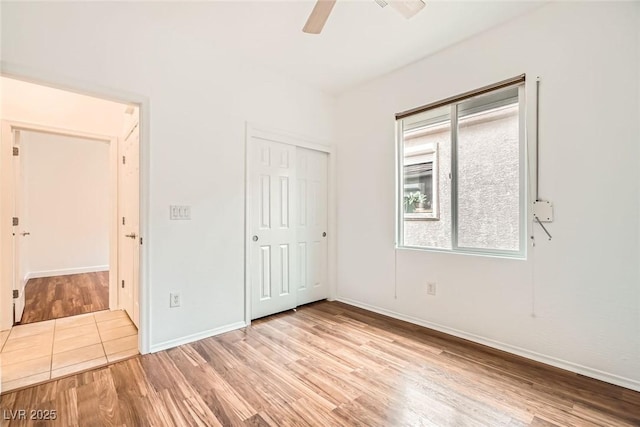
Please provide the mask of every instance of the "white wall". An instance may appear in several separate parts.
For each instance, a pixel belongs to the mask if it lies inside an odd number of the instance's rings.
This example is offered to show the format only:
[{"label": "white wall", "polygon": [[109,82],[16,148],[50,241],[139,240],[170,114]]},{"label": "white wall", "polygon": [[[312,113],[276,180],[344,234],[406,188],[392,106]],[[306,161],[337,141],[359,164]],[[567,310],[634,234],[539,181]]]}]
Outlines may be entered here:
[{"label": "white wall", "polygon": [[29,277],[40,277],[108,269],[109,263],[110,179],[110,161],[109,143],[34,132],[20,132],[22,175],[24,180],[22,229],[32,233],[23,240],[26,246],[25,268]]},{"label": "white wall", "polygon": [[[346,93],[338,99],[338,292],[339,298],[590,375],[640,390],[640,311],[639,240],[640,162],[638,12],[638,3],[553,3],[536,11]],[[394,274],[394,113],[524,73],[528,75],[528,108],[533,106],[532,88],[536,75],[541,76],[540,121],[541,155],[540,196],[555,203],[555,221],[547,226],[554,238],[549,242],[539,228],[535,226],[536,248],[529,248],[527,261],[407,250],[397,251],[397,283]],[[436,281],[438,294],[434,298],[426,294],[426,281]],[[394,281],[397,285],[397,300],[394,296]]]},{"label": "white wall", "polygon": [[80,132],[110,136],[119,136],[122,132],[123,119],[126,106],[119,103],[71,92],[66,91],[5,77],[0,77],[0,116],[4,120],[8,120],[31,123]]},{"label": "white wall", "polygon": [[[183,337],[242,322],[244,317],[244,153],[245,120],[330,141],[332,124],[332,100],[317,90],[231,57],[225,46],[226,40],[210,41],[198,33],[203,28],[186,21],[170,19],[177,7],[183,16],[200,17],[206,4],[174,3],[2,3],[2,60],[8,64],[38,73],[145,96],[150,100],[150,162],[148,235],[143,236],[148,253],[148,277],[151,295],[151,344],[157,347]],[[192,221],[169,221],[169,204],[191,205]],[[169,292],[181,291],[181,308],[169,309]]]}]

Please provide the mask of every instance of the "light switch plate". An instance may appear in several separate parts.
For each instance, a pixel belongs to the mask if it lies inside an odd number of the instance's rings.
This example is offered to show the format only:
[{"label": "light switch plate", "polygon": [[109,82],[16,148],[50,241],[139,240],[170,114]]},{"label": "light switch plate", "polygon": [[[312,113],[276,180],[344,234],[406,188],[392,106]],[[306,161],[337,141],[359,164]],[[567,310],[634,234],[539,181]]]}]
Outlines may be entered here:
[{"label": "light switch plate", "polygon": [[191,220],[191,213],[190,206],[178,205],[170,205],[170,220]]},{"label": "light switch plate", "polygon": [[180,307],[181,303],[180,293],[176,292],[174,293],[170,293],[170,308]]}]

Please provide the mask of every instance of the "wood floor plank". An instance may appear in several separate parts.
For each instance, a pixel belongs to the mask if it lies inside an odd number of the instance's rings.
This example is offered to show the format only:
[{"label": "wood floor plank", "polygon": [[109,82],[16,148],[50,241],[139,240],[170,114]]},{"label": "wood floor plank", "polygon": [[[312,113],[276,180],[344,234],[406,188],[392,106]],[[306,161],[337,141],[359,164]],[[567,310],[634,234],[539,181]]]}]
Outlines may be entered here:
[{"label": "wood floor plank", "polygon": [[99,425],[156,426],[479,426],[534,427],[581,426],[640,426],[640,393],[558,369],[340,303],[320,302],[256,321],[249,327],[168,350],[118,362],[112,365],[3,395],[0,399],[0,411],[56,409],[59,418],[49,424],[24,420],[3,420],[7,426],[40,425],[71,426]]},{"label": "wood floor plank", "polygon": [[25,286],[25,307],[20,324],[25,324],[60,318],[109,309],[109,271],[59,276],[30,279]]},{"label": "wood floor plank", "polygon": [[245,425],[248,426],[259,427],[263,427],[278,426],[275,423],[271,424],[260,414],[258,413],[253,416],[245,421]]}]

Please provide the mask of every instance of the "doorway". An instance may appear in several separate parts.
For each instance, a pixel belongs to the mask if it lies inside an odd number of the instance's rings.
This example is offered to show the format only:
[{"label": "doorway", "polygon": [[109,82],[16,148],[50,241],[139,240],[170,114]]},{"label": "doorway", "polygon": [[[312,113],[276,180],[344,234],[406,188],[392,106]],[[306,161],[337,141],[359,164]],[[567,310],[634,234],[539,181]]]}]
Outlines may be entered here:
[{"label": "doorway", "polygon": [[110,162],[111,140],[98,139],[21,129],[15,129],[13,134],[14,200],[14,216],[17,220],[14,229],[14,282],[19,296],[15,298],[14,324],[25,324],[109,309],[109,293],[110,203]]},{"label": "doorway", "polygon": [[328,272],[328,174],[329,158],[328,147],[312,146],[294,138],[250,131],[247,138],[247,275],[250,319],[255,319],[290,309],[329,297]]},{"label": "doorway", "polygon": [[[2,220],[1,231],[11,239],[2,239],[1,260],[2,288],[0,330],[8,330],[13,324],[28,323],[108,309],[125,311],[135,325],[139,324],[140,227],[139,216],[139,109],[138,105],[116,102],[2,76],[0,80],[2,87],[2,143],[0,155],[0,169],[3,185],[0,204]],[[29,309],[33,302],[41,312],[35,316]]]},{"label": "doorway", "polygon": [[[4,391],[48,380],[131,357],[145,349],[140,323],[140,226],[139,105],[121,103],[0,76],[3,91],[0,151],[0,231],[4,237],[0,242],[0,356],[3,361],[1,386]],[[30,300],[50,303],[49,317],[27,316]],[[79,154],[86,150],[100,153],[100,165]],[[100,213],[100,227],[88,219]],[[91,176],[101,171],[100,185]],[[32,149],[39,144],[44,145],[45,152]],[[35,181],[28,173],[35,171],[40,174]],[[69,208],[61,214],[56,211],[60,206]],[[66,243],[65,251],[53,243]],[[73,257],[68,256],[70,248],[76,250]],[[72,148],[66,152],[62,147],[65,143]],[[91,196],[98,198],[102,204],[90,200]],[[67,177],[78,168],[82,172]],[[42,346],[43,339],[52,345]],[[41,225],[55,217],[56,221]],[[37,157],[41,163],[31,163]],[[30,288],[35,296],[30,299]]]}]

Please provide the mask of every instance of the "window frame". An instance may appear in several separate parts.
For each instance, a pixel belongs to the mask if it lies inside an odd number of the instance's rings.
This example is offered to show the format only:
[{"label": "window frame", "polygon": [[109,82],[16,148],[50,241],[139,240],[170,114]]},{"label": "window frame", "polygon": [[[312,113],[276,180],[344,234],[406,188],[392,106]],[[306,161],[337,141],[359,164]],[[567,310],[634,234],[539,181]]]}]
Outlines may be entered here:
[{"label": "window frame", "polygon": [[[519,250],[489,249],[458,246],[458,161],[457,157],[458,147],[458,113],[459,107],[466,99],[457,100],[444,105],[449,106],[450,110],[451,158],[451,170],[449,175],[451,188],[451,248],[445,248],[404,245],[404,221],[413,219],[405,218],[404,207],[404,133],[403,122],[404,118],[396,119],[396,249],[404,249],[437,252],[465,254],[520,259],[526,259],[527,226],[526,222],[527,212],[527,203],[529,196],[527,184],[527,160],[529,155],[526,134],[526,98],[525,81],[506,86],[510,87],[517,87],[518,99],[519,169]],[[497,91],[504,89],[504,87],[493,90]],[[436,149],[436,158],[440,151]],[[433,220],[440,219],[438,215]],[[487,92],[476,95],[481,96]]]}]

